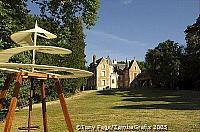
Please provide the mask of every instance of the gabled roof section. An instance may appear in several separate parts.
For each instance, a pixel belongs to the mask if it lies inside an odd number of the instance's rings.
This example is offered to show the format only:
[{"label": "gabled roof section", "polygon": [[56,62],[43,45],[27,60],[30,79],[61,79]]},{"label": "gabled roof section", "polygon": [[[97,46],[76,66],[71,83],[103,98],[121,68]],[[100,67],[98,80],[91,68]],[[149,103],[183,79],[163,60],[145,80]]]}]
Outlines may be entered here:
[{"label": "gabled roof section", "polygon": [[140,68],[136,60],[132,60],[129,65],[128,69],[130,69],[134,64],[139,67],[139,71],[140,69]]},{"label": "gabled roof section", "polygon": [[105,58],[101,57],[100,59],[96,60],[96,62],[97,66],[98,66],[100,62]]},{"label": "gabled roof section", "polygon": [[92,69],[96,68],[103,59],[103,57],[99,58],[101,59],[96,60],[96,64],[92,63],[94,62],[90,63],[89,68]]},{"label": "gabled roof section", "polygon": [[135,60],[131,60],[131,61],[128,68],[129,70],[131,68]]}]

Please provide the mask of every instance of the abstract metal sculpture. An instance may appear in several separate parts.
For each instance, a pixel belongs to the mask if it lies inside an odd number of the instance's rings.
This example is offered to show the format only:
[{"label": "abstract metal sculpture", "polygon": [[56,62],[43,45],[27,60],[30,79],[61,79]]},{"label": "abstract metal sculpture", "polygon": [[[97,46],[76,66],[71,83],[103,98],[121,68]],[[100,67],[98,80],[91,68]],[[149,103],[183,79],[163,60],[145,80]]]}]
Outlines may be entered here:
[{"label": "abstract metal sculpture", "polygon": [[[17,99],[20,87],[23,79],[30,79],[33,86],[33,80],[33,79],[37,79],[41,81],[42,84],[41,89],[42,108],[43,118],[43,122],[44,132],[48,132],[47,121],[46,107],[45,96],[45,90],[44,79],[53,79],[55,84],[56,89],[60,102],[64,116],[69,132],[74,132],[72,125],[68,112],[62,88],[61,87],[60,78],[74,78],[87,77],[92,75],[92,73],[87,71],[78,69],[62,67],[43,65],[39,65],[35,64],[35,56],[36,52],[39,52],[53,54],[70,54],[71,52],[70,50],[63,48],[51,46],[37,46],[37,35],[46,39],[52,39],[57,37],[57,36],[39,27],[36,20],[35,28],[29,30],[17,32],[11,35],[11,39],[16,43],[22,46],[22,47],[11,48],[6,50],[0,51],[0,71],[4,71],[9,73],[5,82],[0,95],[0,111],[2,108],[2,104],[5,97],[10,84],[15,78],[16,81],[15,86],[13,91],[13,95],[10,104],[5,126],[4,128],[4,132],[10,132],[13,119],[17,103]],[[11,63],[7,63],[12,56],[25,51],[30,51],[28,50],[32,50],[32,64]],[[32,98],[33,92],[33,87],[31,85],[30,92],[29,112],[28,123],[28,131],[30,131],[31,125]],[[69,74],[63,75],[57,74],[56,71],[61,71]],[[34,36],[34,42],[32,39],[32,33]]]}]

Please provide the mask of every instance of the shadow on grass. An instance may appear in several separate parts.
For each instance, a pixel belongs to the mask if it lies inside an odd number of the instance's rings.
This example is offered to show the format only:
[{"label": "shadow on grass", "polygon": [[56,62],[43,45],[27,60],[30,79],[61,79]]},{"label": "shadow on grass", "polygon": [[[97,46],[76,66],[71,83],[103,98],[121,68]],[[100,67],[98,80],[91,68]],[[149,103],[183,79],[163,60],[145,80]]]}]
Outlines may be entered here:
[{"label": "shadow on grass", "polygon": [[115,94],[117,90],[113,90],[115,89],[111,90],[105,90],[99,91],[98,90],[97,95],[115,95]]},{"label": "shadow on grass", "polygon": [[107,89],[105,90],[99,91],[98,90],[97,95],[125,95],[129,93],[130,93],[130,89]]},{"label": "shadow on grass", "polygon": [[176,110],[200,110],[200,106],[196,104],[186,103],[172,103],[168,104],[154,104],[138,105],[132,105],[116,106],[115,106],[111,108],[118,109],[161,109]]},{"label": "shadow on grass", "polygon": [[[126,104],[124,105],[118,106],[114,106],[111,108],[116,109],[158,109],[177,110],[200,110],[200,91],[183,91],[169,90],[151,89],[147,89],[141,88],[143,89],[121,90],[123,89],[119,90],[119,89],[99,91],[97,95],[116,95],[122,97],[122,104]],[[139,105],[138,103],[139,101]]]}]

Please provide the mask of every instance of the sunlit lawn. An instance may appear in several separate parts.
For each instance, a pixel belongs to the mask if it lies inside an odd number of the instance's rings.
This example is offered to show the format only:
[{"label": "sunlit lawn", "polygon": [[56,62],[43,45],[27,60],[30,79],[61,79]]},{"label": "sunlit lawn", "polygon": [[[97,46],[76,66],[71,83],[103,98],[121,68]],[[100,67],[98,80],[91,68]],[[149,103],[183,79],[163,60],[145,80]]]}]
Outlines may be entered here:
[{"label": "sunlit lawn", "polygon": [[[162,90],[142,89],[137,89],[130,91],[98,91],[90,93],[85,93],[85,95],[78,98],[71,99],[67,100],[68,104],[69,112],[75,129],[77,125],[124,125],[128,124],[131,125],[138,125],[142,126],[146,124],[149,126],[158,125],[168,125],[168,131],[172,131],[189,132],[193,131],[195,132],[200,131],[200,92],[192,91],[171,91],[167,90],[161,91]],[[49,132],[66,132],[67,130],[59,102],[47,106],[48,118],[48,126]],[[20,112],[16,112],[12,127],[12,132],[18,131],[18,127],[27,126],[27,110],[21,110]],[[38,125],[41,127],[36,131],[43,131],[42,119],[41,108],[33,108],[33,125]],[[4,123],[0,123],[0,131],[3,131]]]}]

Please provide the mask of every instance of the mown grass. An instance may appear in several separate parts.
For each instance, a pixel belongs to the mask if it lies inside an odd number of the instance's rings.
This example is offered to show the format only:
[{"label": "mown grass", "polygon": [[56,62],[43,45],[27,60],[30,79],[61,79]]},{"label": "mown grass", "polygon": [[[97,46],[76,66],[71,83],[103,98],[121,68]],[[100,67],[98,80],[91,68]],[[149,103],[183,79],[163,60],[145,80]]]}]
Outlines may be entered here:
[{"label": "mown grass", "polygon": [[[70,115],[73,123],[74,128],[76,128],[76,125],[123,125],[129,124],[130,125],[168,125],[168,131],[191,132],[198,132],[200,129],[200,92],[194,91],[173,91],[167,90],[145,89],[135,89],[131,91],[115,90],[96,91],[96,92],[89,93],[79,98],[71,99],[67,101]],[[64,120],[60,105],[59,103],[55,103],[47,106],[47,110],[48,114],[48,128],[50,132],[66,132],[67,130]],[[12,127],[12,132],[17,132],[19,127],[27,125],[27,110],[21,110],[20,112],[16,112]],[[33,108],[33,125],[38,125],[41,127],[36,131],[43,131],[42,118],[41,108]],[[4,123],[0,123],[0,131],[3,131]]]}]

